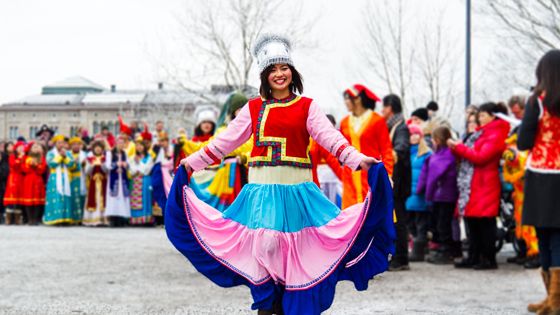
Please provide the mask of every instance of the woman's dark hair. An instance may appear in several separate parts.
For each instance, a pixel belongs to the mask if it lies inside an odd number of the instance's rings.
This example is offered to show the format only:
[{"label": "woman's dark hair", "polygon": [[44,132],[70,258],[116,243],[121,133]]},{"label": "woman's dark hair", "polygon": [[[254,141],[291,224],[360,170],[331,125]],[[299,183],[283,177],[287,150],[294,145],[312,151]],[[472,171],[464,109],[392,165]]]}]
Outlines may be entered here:
[{"label": "woman's dark hair", "polygon": [[[358,96],[361,100],[363,107],[367,109],[375,110],[376,105],[376,101],[370,98],[366,95],[365,91],[363,91],[358,94]],[[343,94],[344,98],[349,98],[354,104],[354,99],[348,92],[344,92]]]},{"label": "woman's dark hair", "polygon": [[136,152],[136,154],[139,154],[138,145],[139,143],[143,149],[141,153],[142,155],[146,156],[148,152],[149,148],[148,150],[147,142],[142,140],[143,141],[137,141]]},{"label": "woman's dark hair", "polygon": [[[274,68],[274,64],[266,68],[260,75],[260,79],[261,83],[260,87],[259,92],[262,97],[267,100],[273,99],[272,90],[268,81],[268,77]],[[303,92],[303,79],[301,75],[293,66],[288,64],[287,66],[290,68],[292,75],[292,81],[289,86],[290,92],[302,94]]]},{"label": "woman's dark hair", "polygon": [[330,114],[328,114],[326,115],[329,120],[333,126],[336,126],[336,120],[334,116]]},{"label": "woman's dark hair", "polygon": [[539,61],[536,70],[537,85],[534,90],[534,93],[531,98],[531,103],[534,104],[544,91],[546,94],[544,97],[543,104],[552,115],[560,116],[560,50],[554,49],[546,53]]},{"label": "woman's dark hair", "polygon": [[[196,127],[194,132],[195,136],[199,137],[204,136],[204,133],[201,128],[201,124],[204,122],[202,122]],[[215,131],[216,125],[214,122],[208,121],[204,121],[212,124],[212,129],[210,133],[211,134],[213,135]]]},{"label": "woman's dark hair", "polygon": [[479,107],[478,113],[483,112],[485,112],[493,116],[498,113],[501,113],[506,115],[508,114],[508,110],[505,104],[501,103],[488,102],[483,104]]},{"label": "woman's dark hair", "polygon": [[449,128],[445,126],[440,126],[435,129],[432,133],[432,139],[439,141],[438,148],[447,147],[447,140],[451,138],[452,138],[451,132]]},{"label": "woman's dark hair", "polygon": [[4,151],[6,154],[7,152],[8,154],[7,149],[9,145],[13,145],[14,143],[12,141],[8,141],[3,144],[4,146]]},{"label": "woman's dark hair", "polygon": [[394,94],[389,94],[383,98],[383,106],[385,107],[390,106],[392,110],[393,113],[396,114],[402,113],[402,105],[400,97]]}]

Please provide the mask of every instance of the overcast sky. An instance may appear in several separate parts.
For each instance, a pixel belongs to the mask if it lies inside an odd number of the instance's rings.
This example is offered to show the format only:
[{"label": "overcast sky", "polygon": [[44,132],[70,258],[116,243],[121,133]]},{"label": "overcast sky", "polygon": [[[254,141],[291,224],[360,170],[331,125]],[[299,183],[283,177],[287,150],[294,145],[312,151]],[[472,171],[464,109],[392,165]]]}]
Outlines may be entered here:
[{"label": "overcast sky", "polygon": [[[94,1],[72,0],[17,0],[19,1],[0,1],[0,41],[1,45],[0,72],[0,104],[39,93],[42,86],[71,76],[80,75],[106,87],[116,83],[117,89],[154,88],[162,78],[152,53],[163,47],[173,49],[173,37],[168,35],[177,32],[176,13],[192,5],[192,0],[98,0]],[[360,31],[364,0],[347,0],[343,1],[306,1],[306,10],[315,11],[315,6],[323,6],[318,24],[309,36],[318,42],[317,50],[311,57],[295,53],[297,67],[305,77],[306,94],[318,100],[326,110],[340,115],[344,110],[340,92],[353,83],[362,82],[376,90],[379,95],[385,94],[384,85],[359,73],[361,57],[355,48],[361,44]],[[422,12],[445,8],[448,26],[459,39],[458,45],[464,45],[464,0],[404,0],[416,13],[410,19],[424,19]],[[476,29],[474,51],[475,71],[484,67],[489,48],[487,34]],[[458,84],[465,85],[460,77]],[[463,61],[459,59],[461,72]]]}]

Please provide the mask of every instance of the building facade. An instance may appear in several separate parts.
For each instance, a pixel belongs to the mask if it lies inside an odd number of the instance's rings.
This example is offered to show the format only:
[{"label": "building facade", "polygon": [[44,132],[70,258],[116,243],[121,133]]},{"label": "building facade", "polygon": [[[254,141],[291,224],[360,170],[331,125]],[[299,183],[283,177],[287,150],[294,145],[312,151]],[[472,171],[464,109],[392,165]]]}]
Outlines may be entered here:
[{"label": "building facade", "polygon": [[155,90],[117,90],[115,86],[107,89],[87,79],[80,77],[73,77],[43,87],[41,94],[26,97],[16,101],[3,104],[0,108],[0,140],[14,140],[21,136],[29,140],[34,139],[37,131],[45,124],[58,133],[68,136],[74,136],[80,127],[87,129],[90,135],[97,134],[103,126],[107,126],[113,133],[118,134],[119,129],[118,118],[119,113],[127,123],[137,121],[141,127],[145,121],[152,131],[156,122],[160,120],[164,122],[166,129],[171,136],[175,136],[179,128],[184,128],[188,134],[192,134],[196,118],[192,116],[196,107],[202,105],[214,105],[223,104],[229,93],[228,89],[215,87],[207,91],[193,92],[181,90],[166,90],[160,82]]}]

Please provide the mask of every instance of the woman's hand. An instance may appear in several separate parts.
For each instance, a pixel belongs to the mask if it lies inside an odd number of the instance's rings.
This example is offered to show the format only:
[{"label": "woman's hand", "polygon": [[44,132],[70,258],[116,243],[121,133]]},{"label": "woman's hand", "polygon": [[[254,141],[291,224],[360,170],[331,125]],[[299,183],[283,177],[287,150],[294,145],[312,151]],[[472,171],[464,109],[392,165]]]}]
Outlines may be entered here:
[{"label": "woman's hand", "polygon": [[369,169],[372,165],[380,163],[381,161],[376,159],[372,157],[365,157],[360,163],[360,168],[365,171],[369,170]]},{"label": "woman's hand", "polygon": [[456,149],[454,148],[459,144],[463,142],[459,140],[448,139],[447,142],[447,146],[452,149]]},{"label": "woman's hand", "polygon": [[181,160],[180,164],[185,167],[185,168],[187,172],[192,171],[192,168],[188,165],[187,158],[185,158]]}]

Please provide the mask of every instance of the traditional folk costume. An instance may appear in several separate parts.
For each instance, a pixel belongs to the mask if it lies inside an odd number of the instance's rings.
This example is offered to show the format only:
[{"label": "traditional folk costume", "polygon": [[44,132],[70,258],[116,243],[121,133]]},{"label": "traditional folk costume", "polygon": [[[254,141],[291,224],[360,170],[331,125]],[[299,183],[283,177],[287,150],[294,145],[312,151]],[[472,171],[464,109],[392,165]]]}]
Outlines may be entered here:
[{"label": "traditional folk costume", "polygon": [[[213,207],[221,211],[225,211],[230,206],[241,191],[242,187],[247,183],[247,170],[246,166],[248,158],[252,149],[252,143],[250,139],[248,141],[229,154],[218,164],[214,164],[205,169],[204,172],[198,172],[191,180],[190,186],[200,200]],[[241,94],[233,93],[228,99],[224,105],[224,111],[231,115],[238,109],[242,108],[247,102],[247,98]],[[186,140],[183,144],[183,151],[186,157],[207,145],[209,141],[203,142],[197,142],[190,140]],[[222,126],[216,131],[215,136],[225,131],[226,127]]]},{"label": "traditional folk costume", "polygon": [[25,142],[17,142],[14,146],[14,153],[9,155],[8,161],[9,167],[9,173],[6,186],[6,190],[4,196],[4,204],[6,208],[6,219],[5,217],[6,224],[22,224],[22,215],[23,179],[24,176],[22,168],[25,161],[25,155],[17,157],[17,148],[25,146]]},{"label": "traditional folk costume", "polygon": [[100,146],[104,149],[103,142],[97,141],[92,144],[92,151],[88,156],[86,160],[85,174],[87,175],[87,192],[83,217],[83,224],[89,226],[94,226],[107,225],[108,221],[105,212],[106,206],[107,174],[108,170],[106,164],[106,158],[104,153],[98,156],[94,155],[93,152],[96,146]]},{"label": "traditional folk costume", "polygon": [[[44,175],[48,168],[45,158],[42,156],[38,157],[26,155],[25,161],[22,165],[22,170],[24,175],[23,182],[23,189],[22,204],[24,207],[27,215],[27,219],[30,225],[38,224],[41,220],[41,216],[43,212],[43,208],[45,205],[45,201],[46,189],[44,181]],[[32,145],[30,142],[26,151],[28,151]]]},{"label": "traditional folk costume", "polygon": [[525,253],[527,257],[533,257],[538,255],[538,241],[535,228],[533,226],[523,225],[522,220],[524,193],[524,183],[525,167],[528,155],[528,151],[520,151],[517,147],[517,134],[512,134],[506,142],[507,148],[503,155],[504,161],[503,175],[504,181],[510,183],[513,187],[512,197],[514,206],[514,217],[516,225],[515,232],[516,238],[525,242],[527,252]]},{"label": "traditional folk costume", "polygon": [[[81,222],[81,209],[76,209],[73,205],[73,201],[71,196],[70,177],[69,170],[75,166],[75,162],[71,153],[72,152],[68,152],[62,157],[56,147],[47,153],[47,163],[50,169],[50,175],[47,184],[47,188],[45,212],[43,218],[43,223],[48,225],[63,224],[76,224]],[[53,137],[53,142],[59,141],[60,135]]]},{"label": "traditional folk costume", "polygon": [[[77,153],[72,152],[73,160],[74,158],[75,163],[73,167],[69,169],[70,173],[69,174],[71,190],[73,211],[80,212],[80,216],[83,216],[82,212],[84,208],[85,199],[86,191],[86,182],[84,168],[85,163],[87,154],[81,150]],[[74,137],[69,140],[69,145],[76,143],[80,143],[83,141],[78,137]]]},{"label": "traditional folk costume", "polygon": [[[558,213],[558,188],[560,184],[560,114],[551,112],[554,107],[546,103],[553,101],[547,99],[545,90],[539,97],[533,97],[527,104],[521,126],[519,128],[517,147],[521,150],[530,150],[525,177],[524,197],[522,219],[523,225],[530,225],[536,228],[539,245],[539,253],[541,264],[541,275],[548,296],[540,303],[528,305],[528,310],[540,314],[558,314],[560,310],[560,251],[556,245],[560,237],[560,217]],[[557,65],[549,60],[560,55],[559,50],[551,50],[541,60],[537,68],[538,77],[545,76],[547,71],[557,71],[552,69],[542,70],[550,64]]]},{"label": "traditional folk costume", "polygon": [[129,125],[125,123],[121,116],[119,115],[118,117],[119,121],[120,131],[121,135],[125,137],[126,139],[126,146],[124,150],[129,160],[133,158],[135,155],[135,143],[129,140],[133,139],[134,133],[134,132],[130,127]]},{"label": "traditional folk costume", "polygon": [[[151,178],[154,205],[153,206],[153,214],[158,222],[163,220],[163,211],[167,202],[167,199],[173,179],[172,175],[174,170],[173,147],[171,146],[163,148],[158,145],[154,145],[150,153],[153,163]],[[160,133],[160,140],[168,140],[168,137],[166,133]]]},{"label": "traditional folk costume", "polygon": [[338,160],[324,148],[315,141],[311,140],[311,145],[309,154],[312,160],[313,170],[313,180],[330,201],[337,205],[338,207],[342,207],[342,184],[340,180],[342,173],[342,168]]},{"label": "traditional folk costume", "polygon": [[[284,314],[318,314],[331,306],[337,281],[351,280],[359,291],[367,289],[368,281],[388,268],[388,258],[393,248],[394,234],[392,218],[392,192],[387,173],[381,163],[370,167],[368,180],[371,190],[364,203],[357,204],[343,212],[326,198],[313,182],[308,147],[311,136],[347,166],[356,170],[365,156],[348,144],[345,138],[337,132],[315,102],[308,98],[294,95],[286,99],[252,100],[241,111],[224,132],[215,137],[206,147],[187,158],[188,165],[196,171],[218,161],[253,136],[253,147],[249,161],[249,184],[245,185],[233,204],[223,213],[199,200],[189,185],[187,172],[183,166],[178,172],[171,191],[166,211],[166,232],[173,245],[190,260],[197,270],[222,287],[245,285],[249,287],[254,301],[252,309],[271,310],[274,304],[282,306]],[[276,53],[287,54],[289,45],[285,39],[274,36],[259,40],[256,49],[261,70],[274,63],[292,62],[289,58],[278,59]],[[266,64],[264,55],[267,50],[270,63]]]},{"label": "traditional folk costume", "polygon": [[[374,111],[367,109],[362,115],[358,117],[351,114],[341,121],[340,130],[350,144],[365,155],[374,157],[382,160],[389,175],[393,174],[394,159],[391,140],[389,136],[388,128],[384,119]],[[342,208],[344,209],[352,205],[363,201],[368,191],[367,178],[367,172],[363,171],[354,171],[347,167],[342,170],[343,193]],[[371,95],[371,98],[377,101],[379,98],[365,87],[361,85],[355,85],[346,92],[353,97],[358,97],[360,92],[365,91]]]},{"label": "traditional folk costume", "polygon": [[[154,219],[152,213],[152,192],[151,173],[153,165],[153,160],[150,154],[145,154],[147,155],[137,159],[135,158],[131,160],[130,169],[132,188],[130,200],[131,200],[131,213],[130,224],[135,225],[154,224]],[[143,146],[147,147],[147,143],[151,143],[151,134],[148,132],[144,132],[138,141],[142,141],[146,144]]]},{"label": "traditional folk costume", "polygon": [[106,207],[105,214],[108,218],[111,225],[114,226],[123,226],[125,222],[131,217],[130,202],[130,186],[128,174],[129,167],[123,167],[118,165],[118,162],[128,162],[126,153],[123,151],[118,152],[115,148],[111,151],[106,151],[106,157],[105,166],[108,170],[108,175],[106,195]]}]

